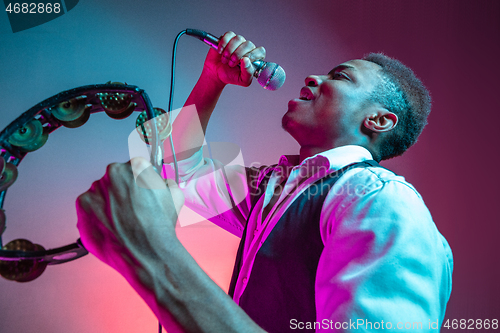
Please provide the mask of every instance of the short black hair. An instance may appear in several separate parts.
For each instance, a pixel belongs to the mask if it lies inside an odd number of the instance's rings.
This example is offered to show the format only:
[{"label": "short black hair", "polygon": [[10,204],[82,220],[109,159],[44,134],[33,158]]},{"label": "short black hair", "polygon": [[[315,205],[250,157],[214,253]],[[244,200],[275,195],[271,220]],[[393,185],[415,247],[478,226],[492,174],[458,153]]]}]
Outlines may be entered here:
[{"label": "short black hair", "polygon": [[382,67],[382,80],[374,89],[371,93],[368,99],[373,102],[377,102],[398,116],[398,123],[394,129],[380,136],[380,141],[374,157],[378,161],[387,159],[401,155],[412,145],[416,142],[423,129],[427,123],[427,118],[431,110],[431,98],[428,91],[412,70],[396,59],[389,57],[382,53],[371,53],[364,56],[363,60],[372,62]]}]

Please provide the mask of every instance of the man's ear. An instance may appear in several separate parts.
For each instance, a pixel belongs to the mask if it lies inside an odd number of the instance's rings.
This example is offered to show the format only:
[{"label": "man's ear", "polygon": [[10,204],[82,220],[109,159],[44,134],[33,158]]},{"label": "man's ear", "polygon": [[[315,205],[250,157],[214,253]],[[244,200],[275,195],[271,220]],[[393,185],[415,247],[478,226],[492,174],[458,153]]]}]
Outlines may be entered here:
[{"label": "man's ear", "polygon": [[382,133],[383,132],[387,132],[395,128],[398,122],[398,118],[397,115],[391,112],[384,108],[378,108],[375,112],[369,115],[365,118],[363,123],[364,127],[374,132]]}]

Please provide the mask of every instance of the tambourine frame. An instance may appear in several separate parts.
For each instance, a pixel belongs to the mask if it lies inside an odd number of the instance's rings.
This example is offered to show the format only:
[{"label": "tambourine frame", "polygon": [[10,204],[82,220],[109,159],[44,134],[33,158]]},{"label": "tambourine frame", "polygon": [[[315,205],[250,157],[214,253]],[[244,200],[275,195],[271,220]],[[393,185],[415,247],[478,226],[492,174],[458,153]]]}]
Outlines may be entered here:
[{"label": "tambourine frame", "polygon": [[[64,91],[38,103],[9,124],[0,134],[0,157],[17,167],[25,156],[29,153],[11,144],[8,140],[15,132],[24,127],[34,119],[38,119],[43,125],[44,133],[49,134],[58,128],[64,126],[64,122],[60,121],[51,113],[52,109],[61,103],[84,96],[86,105],[90,108],[90,114],[107,111],[100,98],[101,94],[125,94],[131,103],[135,103],[134,111],[145,111],[149,116],[154,114],[152,104],[146,92],[136,86],[118,83],[108,83],[84,86]],[[4,230],[0,230],[0,260],[5,261],[36,260],[51,265],[59,264],[80,258],[88,253],[79,239],[75,243],[53,249],[41,251],[14,251],[1,249],[3,245],[2,236]],[[0,209],[2,209],[7,190],[0,192]]]}]

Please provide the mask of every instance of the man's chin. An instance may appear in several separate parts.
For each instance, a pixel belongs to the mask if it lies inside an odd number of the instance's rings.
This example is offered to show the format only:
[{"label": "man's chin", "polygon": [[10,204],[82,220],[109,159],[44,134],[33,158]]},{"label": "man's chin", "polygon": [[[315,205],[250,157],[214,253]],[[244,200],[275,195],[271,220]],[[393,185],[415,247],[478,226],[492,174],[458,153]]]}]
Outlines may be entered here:
[{"label": "man's chin", "polygon": [[282,118],[281,125],[282,125],[282,129],[286,131],[287,132],[289,132],[289,128],[288,130],[290,119],[287,117],[288,113],[288,112],[284,114]]},{"label": "man's chin", "polygon": [[293,124],[294,124],[293,120],[288,117],[288,113],[286,113],[282,118],[282,129],[290,135],[296,140],[297,140],[294,134],[294,128]]}]

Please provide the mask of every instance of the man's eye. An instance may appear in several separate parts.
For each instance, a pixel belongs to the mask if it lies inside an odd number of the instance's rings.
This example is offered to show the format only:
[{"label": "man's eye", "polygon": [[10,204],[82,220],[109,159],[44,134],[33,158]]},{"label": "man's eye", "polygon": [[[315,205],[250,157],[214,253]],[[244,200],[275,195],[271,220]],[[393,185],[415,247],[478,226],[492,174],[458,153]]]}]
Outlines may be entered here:
[{"label": "man's eye", "polygon": [[335,72],[332,77],[334,79],[349,79],[349,78],[345,73],[341,72]]}]

